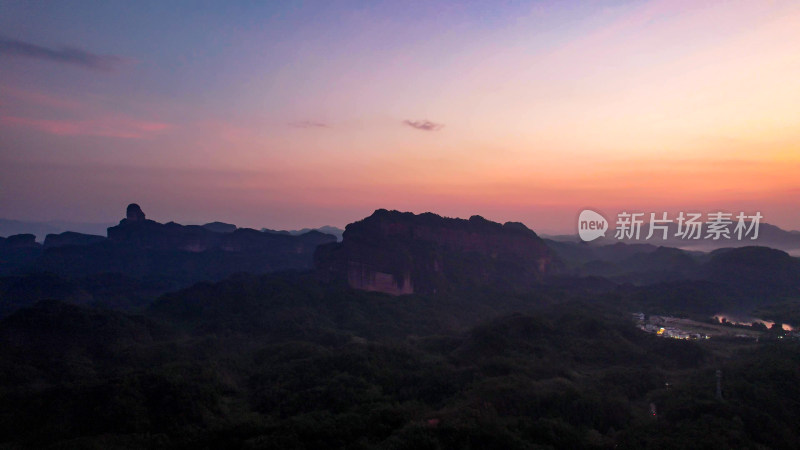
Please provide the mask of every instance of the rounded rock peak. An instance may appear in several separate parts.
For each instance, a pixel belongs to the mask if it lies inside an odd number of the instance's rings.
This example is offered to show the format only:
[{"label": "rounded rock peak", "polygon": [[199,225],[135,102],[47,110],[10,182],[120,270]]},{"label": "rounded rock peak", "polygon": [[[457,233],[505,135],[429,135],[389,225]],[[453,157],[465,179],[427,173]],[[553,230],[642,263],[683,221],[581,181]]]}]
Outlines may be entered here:
[{"label": "rounded rock peak", "polygon": [[128,205],[126,212],[126,216],[127,220],[132,221],[145,221],[145,214],[137,203],[133,203]]}]

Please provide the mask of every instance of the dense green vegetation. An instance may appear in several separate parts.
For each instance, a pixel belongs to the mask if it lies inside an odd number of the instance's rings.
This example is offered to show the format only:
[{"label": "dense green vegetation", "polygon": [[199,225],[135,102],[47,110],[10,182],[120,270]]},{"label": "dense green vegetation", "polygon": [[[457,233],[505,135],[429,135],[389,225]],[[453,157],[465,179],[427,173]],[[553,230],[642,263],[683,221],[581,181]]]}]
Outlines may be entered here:
[{"label": "dense green vegetation", "polygon": [[[553,242],[548,250],[533,232],[514,224],[493,224],[478,217],[465,221],[401,214],[400,220],[421,220],[421,227],[403,227],[382,222],[358,235],[349,234],[352,243],[321,246],[315,273],[286,272],[268,275],[232,274],[239,270],[267,271],[279,267],[307,267],[290,258],[311,257],[291,246],[263,260],[256,251],[221,255],[219,248],[190,253],[172,244],[199,233],[214,241],[228,238],[194,228],[158,224],[124,228],[133,233],[155,226],[161,233],[143,235],[161,246],[110,243],[52,248],[32,266],[11,266],[0,279],[0,448],[416,449],[661,448],[798,448],[800,415],[800,343],[777,327],[727,325],[752,337],[693,341],[662,338],[637,329],[630,313],[687,317],[706,322],[715,313],[742,314],[800,326],[800,260],[776,250],[754,247],[721,250],[703,255],[655,246],[618,244],[603,247]],[[412,277],[417,295],[396,296],[350,289],[346,284],[352,262],[363,269]],[[533,255],[545,256],[554,272],[543,276]],[[262,239],[258,232],[244,231],[236,239]],[[716,371],[721,370],[721,395],[716,395]],[[419,238],[430,235],[452,246]]]},{"label": "dense green vegetation", "polygon": [[[524,293],[481,291],[434,296],[388,296],[319,283],[307,275],[285,274],[268,276],[239,275],[219,283],[204,283],[164,296],[147,309],[135,314],[48,301],[17,311],[0,321],[0,447],[5,448],[381,448],[390,449],[501,448],[797,448],[800,441],[799,347],[789,338],[758,344],[738,341],[694,342],[659,338],[636,329],[627,312],[628,291],[596,293],[594,284],[562,283]],[[723,398],[715,398],[716,369],[723,371]]]}]

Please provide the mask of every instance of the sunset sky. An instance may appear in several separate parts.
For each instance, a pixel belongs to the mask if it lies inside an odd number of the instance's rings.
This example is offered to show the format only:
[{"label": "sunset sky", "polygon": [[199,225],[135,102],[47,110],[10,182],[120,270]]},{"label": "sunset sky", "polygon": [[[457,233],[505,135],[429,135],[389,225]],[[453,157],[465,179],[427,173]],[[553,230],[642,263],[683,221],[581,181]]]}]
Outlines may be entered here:
[{"label": "sunset sky", "polygon": [[149,2],[0,2],[0,218],[27,220],[118,221],[128,203],[137,201],[151,219],[193,224],[219,220],[251,227],[290,228],[347,224],[382,208],[465,217],[477,214],[496,221],[519,220],[540,233],[574,232],[579,211],[588,207],[612,215],[619,211],[760,211],[766,221],[788,229],[800,229],[800,1],[501,2]]}]

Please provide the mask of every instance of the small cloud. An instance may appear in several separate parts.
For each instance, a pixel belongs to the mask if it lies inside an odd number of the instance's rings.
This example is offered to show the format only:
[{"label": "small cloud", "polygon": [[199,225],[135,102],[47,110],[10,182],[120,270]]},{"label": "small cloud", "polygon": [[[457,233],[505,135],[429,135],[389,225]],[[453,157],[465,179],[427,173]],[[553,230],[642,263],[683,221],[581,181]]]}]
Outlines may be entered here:
[{"label": "small cloud", "polygon": [[408,120],[404,120],[403,123],[404,124],[415,129],[425,131],[437,131],[441,130],[444,126],[443,124],[436,123],[426,120],[420,120],[416,121]]},{"label": "small cloud", "polygon": [[292,122],[288,125],[295,128],[330,128],[327,124],[320,122],[305,120],[305,121]]},{"label": "small cloud", "polygon": [[26,57],[79,66],[87,69],[101,71],[113,71],[126,63],[126,59],[118,56],[110,55],[101,55],[92,53],[84,50],[71,47],[63,47],[56,49],[41,46],[21,41],[10,39],[0,38],[0,55],[6,55]]}]

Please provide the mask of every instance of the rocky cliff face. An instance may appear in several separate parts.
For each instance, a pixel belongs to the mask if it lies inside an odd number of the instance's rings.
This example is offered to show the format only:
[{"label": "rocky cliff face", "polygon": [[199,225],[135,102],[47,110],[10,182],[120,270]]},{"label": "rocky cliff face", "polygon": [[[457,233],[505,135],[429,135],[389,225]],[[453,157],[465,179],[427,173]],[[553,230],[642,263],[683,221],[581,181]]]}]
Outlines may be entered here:
[{"label": "rocky cliff face", "polygon": [[141,222],[146,220],[146,217],[140,206],[137,204],[133,203],[129,204],[126,210],[126,220],[133,222]]},{"label": "rocky cliff face", "polygon": [[474,286],[488,285],[511,288],[531,284],[560,269],[560,262],[540,238],[521,223],[498,224],[474,215],[469,220],[445,218],[429,213],[417,215],[395,211],[377,210],[372,216],[347,226],[342,242],[319,247],[315,256],[315,265],[322,278],[346,280],[349,285],[358,289],[384,292],[396,295],[414,293],[433,293],[445,290]]}]

